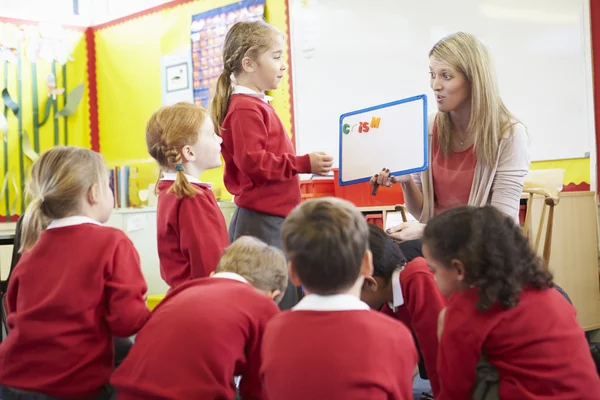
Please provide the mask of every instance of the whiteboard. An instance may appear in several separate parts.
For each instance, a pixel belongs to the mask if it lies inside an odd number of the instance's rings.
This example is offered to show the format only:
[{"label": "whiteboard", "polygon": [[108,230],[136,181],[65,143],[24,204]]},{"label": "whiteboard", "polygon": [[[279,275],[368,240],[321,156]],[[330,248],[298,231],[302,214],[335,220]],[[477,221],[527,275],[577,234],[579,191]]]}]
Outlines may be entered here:
[{"label": "whiteboard", "polygon": [[[594,152],[593,93],[589,31],[589,0],[460,0],[450,3],[440,0],[415,1],[409,0],[289,0],[296,140],[298,154],[322,150],[337,157],[339,145],[338,125],[340,115],[348,111],[388,102],[422,93],[433,95],[429,85],[428,52],[439,39],[458,30],[474,34],[488,46],[494,59],[501,95],[507,107],[527,128],[530,137],[532,161],[587,157]],[[437,110],[435,101],[429,101],[429,112]],[[388,147],[390,154],[396,150]]]},{"label": "whiteboard", "polygon": [[[383,168],[389,169],[392,175],[400,175],[426,170],[428,163],[428,155],[427,98],[424,94],[413,97],[346,113],[340,117],[339,132],[339,177],[340,185],[344,185],[369,181],[372,175]],[[390,147],[394,151],[387,151]]]}]

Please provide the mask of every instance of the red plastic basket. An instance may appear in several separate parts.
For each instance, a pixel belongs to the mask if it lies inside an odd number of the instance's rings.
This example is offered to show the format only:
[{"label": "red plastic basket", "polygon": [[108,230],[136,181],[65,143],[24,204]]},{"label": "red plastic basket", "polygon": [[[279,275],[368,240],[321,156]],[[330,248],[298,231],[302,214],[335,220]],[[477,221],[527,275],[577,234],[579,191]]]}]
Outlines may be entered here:
[{"label": "red plastic basket", "polygon": [[300,182],[301,196],[302,201],[314,198],[322,197],[335,196],[334,183],[334,179],[315,179],[311,180],[304,180]]},{"label": "red plastic basket", "polygon": [[402,189],[400,184],[395,184],[390,187],[379,187],[376,197],[371,194],[372,188],[368,182],[361,183],[342,186],[339,183],[339,173],[338,169],[334,169],[334,192],[335,196],[349,201],[353,203],[358,207],[387,206],[391,206],[399,204],[404,204],[404,198]]},{"label": "red plastic basket", "polygon": [[383,214],[379,213],[374,213],[376,214],[366,214],[365,217],[367,223],[374,224],[381,228],[381,229],[385,229],[384,228]]}]

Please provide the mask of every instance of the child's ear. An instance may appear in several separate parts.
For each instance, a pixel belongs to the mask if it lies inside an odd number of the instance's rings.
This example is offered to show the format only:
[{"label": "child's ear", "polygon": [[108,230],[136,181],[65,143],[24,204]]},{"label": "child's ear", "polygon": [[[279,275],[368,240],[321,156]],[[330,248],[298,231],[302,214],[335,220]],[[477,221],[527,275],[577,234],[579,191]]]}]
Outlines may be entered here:
[{"label": "child's ear", "polygon": [[94,205],[99,203],[100,197],[100,189],[98,185],[99,184],[94,183],[90,188],[87,193],[86,199],[90,205]]},{"label": "child's ear", "polygon": [[276,289],[267,293],[268,297],[277,302],[279,301],[282,294],[280,290]]},{"label": "child's ear", "polygon": [[192,162],[196,160],[196,156],[194,152],[194,151],[190,145],[187,145],[182,148],[181,152],[182,156],[182,159],[187,162]]},{"label": "child's ear", "polygon": [[251,73],[255,71],[257,66],[256,62],[250,57],[244,57],[242,60],[242,66],[245,72]]},{"label": "child's ear", "polygon": [[378,291],[379,287],[377,280],[371,276],[366,276],[364,279],[363,283],[362,290],[368,292],[375,293]]},{"label": "child's ear", "polygon": [[451,261],[451,265],[454,269],[456,272],[456,276],[457,280],[461,282],[464,281],[465,275],[465,268],[463,262],[457,259],[452,259]]},{"label": "child's ear", "polygon": [[373,274],[372,254],[370,250],[367,250],[364,255],[361,267],[360,275],[361,275],[365,277],[369,277]]},{"label": "child's ear", "polygon": [[294,286],[298,287],[302,285],[302,281],[300,279],[292,262],[288,260],[289,278],[289,279]]}]

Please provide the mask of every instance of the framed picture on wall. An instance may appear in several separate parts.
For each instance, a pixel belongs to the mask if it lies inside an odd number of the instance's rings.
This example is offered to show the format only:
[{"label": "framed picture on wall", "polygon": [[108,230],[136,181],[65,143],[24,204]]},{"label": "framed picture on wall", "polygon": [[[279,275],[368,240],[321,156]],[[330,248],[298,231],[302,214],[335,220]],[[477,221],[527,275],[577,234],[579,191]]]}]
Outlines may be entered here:
[{"label": "framed picture on wall", "polygon": [[188,65],[186,62],[166,67],[166,90],[168,93],[176,91],[184,90],[189,88],[188,69]]}]

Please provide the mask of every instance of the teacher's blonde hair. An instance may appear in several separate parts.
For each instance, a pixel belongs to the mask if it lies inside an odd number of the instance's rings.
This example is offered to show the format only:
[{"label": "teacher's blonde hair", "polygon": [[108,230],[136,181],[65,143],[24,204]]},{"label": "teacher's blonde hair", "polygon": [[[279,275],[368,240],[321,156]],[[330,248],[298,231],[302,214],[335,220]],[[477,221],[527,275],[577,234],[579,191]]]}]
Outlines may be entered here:
[{"label": "teacher's blonde hair", "polygon": [[[461,31],[448,36],[437,42],[430,51],[429,55],[447,63],[453,68],[463,74],[471,85],[471,114],[467,130],[474,133],[474,147],[478,160],[488,166],[492,166],[496,163],[500,141],[505,131],[513,127],[518,122],[505,106],[500,96],[495,72],[490,54],[484,44],[473,35]],[[438,138],[441,149],[446,155],[451,152],[451,141],[454,128],[448,112],[437,112],[437,126]]]}]

